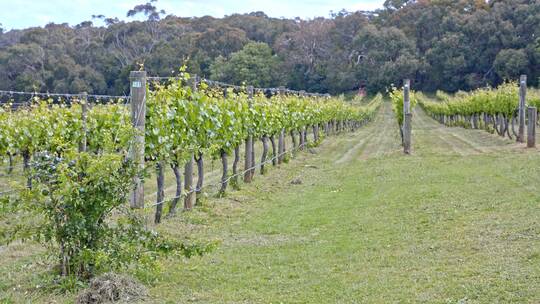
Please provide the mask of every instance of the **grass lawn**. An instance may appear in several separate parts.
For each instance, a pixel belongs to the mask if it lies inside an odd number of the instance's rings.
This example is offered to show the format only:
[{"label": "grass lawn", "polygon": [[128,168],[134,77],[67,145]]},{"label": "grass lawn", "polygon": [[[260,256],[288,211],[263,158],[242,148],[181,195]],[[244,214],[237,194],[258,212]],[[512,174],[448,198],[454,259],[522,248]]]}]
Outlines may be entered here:
[{"label": "grass lawn", "polygon": [[[155,229],[176,237],[197,240],[217,240],[221,243],[216,250],[202,257],[163,260],[158,282],[150,287],[150,297],[144,302],[159,303],[540,303],[540,155],[538,150],[527,150],[510,141],[482,131],[442,127],[417,109],[413,119],[413,156],[402,155],[395,123],[389,105],[385,104],[375,122],[355,133],[327,139],[314,153],[304,152],[283,167],[272,169],[263,177],[256,175],[254,183],[221,199],[208,199],[203,207],[165,221]],[[0,249],[0,287],[0,298],[7,302],[70,302],[74,295],[53,295],[31,286],[45,266],[38,264],[40,254],[29,251],[36,245],[15,244]],[[291,180],[300,180],[302,184],[291,184]]]}]

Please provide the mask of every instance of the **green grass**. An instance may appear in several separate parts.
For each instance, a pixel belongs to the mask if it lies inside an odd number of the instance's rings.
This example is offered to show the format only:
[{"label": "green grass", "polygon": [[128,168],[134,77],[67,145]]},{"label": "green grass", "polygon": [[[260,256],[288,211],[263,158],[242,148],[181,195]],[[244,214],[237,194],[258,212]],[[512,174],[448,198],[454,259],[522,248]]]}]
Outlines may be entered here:
[{"label": "green grass", "polygon": [[[156,229],[172,236],[197,240],[220,240],[220,246],[212,253],[188,260],[173,258],[161,261],[162,271],[156,284],[150,287],[150,298],[144,302],[160,303],[540,303],[540,156],[537,150],[527,150],[508,140],[480,131],[441,127],[420,111],[415,111],[412,156],[402,156],[390,106],[386,105],[375,122],[353,135],[344,135],[326,140],[315,154],[304,152],[284,166],[270,170],[267,176],[257,176],[254,183],[222,199],[209,199],[205,206],[166,221]],[[70,302],[74,295],[53,295],[33,288],[37,276],[46,266],[36,264],[34,256],[23,245],[13,245],[1,251],[0,272],[9,274],[10,278],[0,278],[0,291],[16,302]],[[289,182],[299,178],[303,183],[295,186]],[[14,291],[18,280],[22,287]],[[37,270],[33,275],[27,267]]]}]

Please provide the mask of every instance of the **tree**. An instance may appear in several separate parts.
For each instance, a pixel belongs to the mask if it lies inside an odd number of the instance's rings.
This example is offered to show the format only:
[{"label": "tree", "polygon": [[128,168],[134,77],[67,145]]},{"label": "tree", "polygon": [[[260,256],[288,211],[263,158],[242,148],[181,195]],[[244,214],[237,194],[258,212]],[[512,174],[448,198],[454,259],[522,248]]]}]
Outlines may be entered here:
[{"label": "tree", "polygon": [[160,19],[161,15],[165,15],[166,14],[165,10],[158,10],[157,7],[152,4],[153,3],[157,2],[157,0],[151,0],[145,4],[137,5],[132,9],[127,12],[126,16],[129,17],[133,17],[138,14],[141,13],[148,17],[148,21],[157,21]]},{"label": "tree", "polygon": [[506,79],[517,79],[522,74],[527,74],[529,67],[529,61],[527,55],[524,50],[506,49],[500,51],[497,56],[494,62],[494,67],[497,73],[501,78]]},{"label": "tree", "polygon": [[383,5],[387,10],[396,10],[400,9],[406,5],[408,3],[413,1],[410,0],[386,0]]},{"label": "tree", "polygon": [[369,25],[360,30],[354,40],[353,44],[358,55],[355,62],[355,70],[358,80],[365,83],[368,90],[372,92],[382,91],[389,87],[393,84],[396,85],[400,83],[402,79],[407,78],[414,79],[417,71],[421,69],[422,65],[420,61],[416,59],[414,43],[406,37],[404,33],[396,28],[383,28],[379,29],[373,25]]},{"label": "tree", "polygon": [[[214,72],[221,73],[220,79],[233,79],[230,75],[216,66],[232,61],[232,54],[240,51],[250,42],[266,43],[271,53],[281,65],[272,70],[273,75],[260,73],[258,81],[250,77],[251,82],[282,84],[293,89],[335,94],[357,89],[361,85],[373,92],[384,89],[390,83],[398,84],[402,77],[413,77],[415,89],[433,91],[440,89],[450,91],[474,89],[486,85],[497,86],[506,77],[515,78],[516,69],[526,73],[531,84],[535,85],[540,77],[540,0],[499,0],[495,1],[473,0],[387,0],[383,9],[372,12],[354,12],[340,11],[327,18],[316,18],[311,20],[270,18],[262,12],[235,14],[223,18],[205,17],[184,18],[165,14],[155,0],[146,0],[144,4],[135,6],[126,14],[130,17],[145,16],[144,21],[125,21],[101,15],[92,16],[105,22],[105,26],[97,26],[88,20],[72,27],[66,24],[51,24],[41,27],[0,32],[0,89],[59,91],[68,90],[75,92],[83,88],[90,93],[120,95],[128,94],[128,72],[142,62],[149,74],[167,76],[184,64],[188,67],[188,71],[207,77]],[[520,51],[510,53],[502,50]],[[247,79],[244,73],[240,78]]]},{"label": "tree", "polygon": [[258,87],[268,87],[278,85],[278,69],[280,62],[277,56],[273,55],[270,47],[266,43],[251,42],[244,46],[242,50],[231,54],[229,60],[221,56],[217,58],[210,68],[212,79],[231,83],[239,85],[244,83]]}]

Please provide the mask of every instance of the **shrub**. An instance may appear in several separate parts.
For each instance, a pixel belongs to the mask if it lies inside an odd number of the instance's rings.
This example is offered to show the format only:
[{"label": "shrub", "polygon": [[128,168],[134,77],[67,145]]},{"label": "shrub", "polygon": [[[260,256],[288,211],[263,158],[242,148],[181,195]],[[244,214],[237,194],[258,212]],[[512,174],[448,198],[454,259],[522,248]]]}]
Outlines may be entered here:
[{"label": "shrub", "polygon": [[[179,241],[168,240],[152,231],[145,229],[143,220],[128,209],[127,200],[132,188],[132,180],[137,172],[131,162],[126,160],[120,154],[110,154],[96,155],[84,153],[67,154],[62,158],[45,153],[35,156],[32,165],[33,188],[18,198],[16,206],[34,215],[35,220],[26,222],[10,232],[9,239],[22,238],[31,238],[49,246],[59,265],[58,272],[62,277],[86,279],[101,273],[126,269],[135,264],[149,270],[155,269],[155,260],[161,255],[178,252],[185,256],[200,254],[210,250],[212,246],[187,245]],[[11,210],[14,204],[4,204]]]}]

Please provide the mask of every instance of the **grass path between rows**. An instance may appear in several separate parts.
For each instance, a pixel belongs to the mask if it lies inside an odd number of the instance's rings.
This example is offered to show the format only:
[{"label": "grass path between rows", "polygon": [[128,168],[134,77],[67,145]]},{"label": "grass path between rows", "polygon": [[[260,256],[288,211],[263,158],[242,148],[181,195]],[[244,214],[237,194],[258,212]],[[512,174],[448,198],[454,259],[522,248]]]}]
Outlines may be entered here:
[{"label": "grass path between rows", "polygon": [[[315,154],[302,154],[282,168],[278,168],[226,199],[211,201],[207,208],[167,222],[159,228],[168,232],[197,239],[218,239],[221,243],[219,249],[209,255],[180,263],[173,261],[165,263],[163,278],[151,291],[154,303],[396,303],[540,303],[540,158],[538,152],[524,149],[512,142],[479,130],[442,127],[418,108],[414,112],[413,156],[402,156],[395,121],[389,104],[385,104],[374,122],[355,133],[326,140]],[[302,185],[291,185],[293,179],[301,179]]]},{"label": "grass path between rows", "polygon": [[[156,284],[150,287],[150,297],[143,303],[540,303],[540,155],[538,150],[527,150],[511,141],[483,131],[444,127],[430,118],[419,108],[415,109],[413,119],[413,155],[402,155],[397,125],[389,103],[384,103],[375,120],[356,132],[325,139],[320,147],[301,153],[287,164],[269,170],[266,176],[256,175],[254,182],[220,199],[208,199],[203,206],[165,221],[155,228],[176,238],[200,241],[218,240],[218,249],[204,256],[187,259],[172,258],[160,262],[162,269]],[[0,270],[14,277],[0,285],[0,290],[14,290],[16,280],[25,281],[27,269],[39,269],[27,254],[28,246],[15,245],[2,254]],[[43,293],[32,294],[30,302],[69,303],[73,296],[53,296]],[[24,287],[12,293],[15,300],[25,298]],[[294,179],[302,184],[291,184]]]}]

